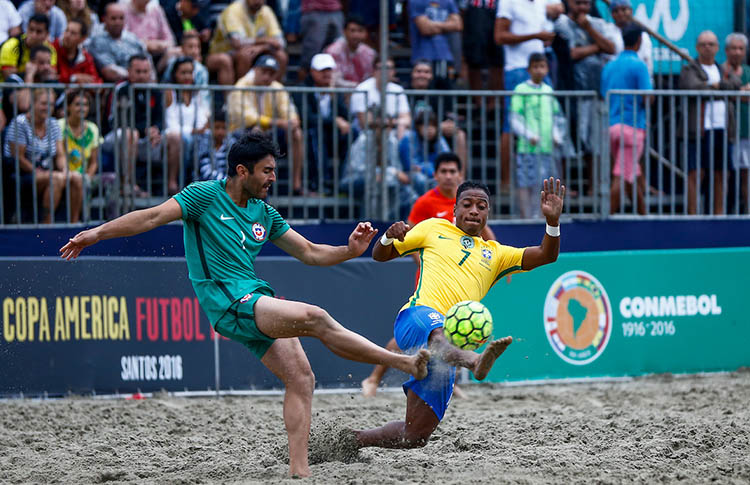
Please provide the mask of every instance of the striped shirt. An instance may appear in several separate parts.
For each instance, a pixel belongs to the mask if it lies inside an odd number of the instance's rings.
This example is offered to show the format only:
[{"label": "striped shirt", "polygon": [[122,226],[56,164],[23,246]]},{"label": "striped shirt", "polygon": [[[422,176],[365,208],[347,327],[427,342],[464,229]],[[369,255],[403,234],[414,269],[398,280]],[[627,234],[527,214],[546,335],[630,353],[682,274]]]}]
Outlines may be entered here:
[{"label": "striped shirt", "polygon": [[25,156],[34,166],[48,170],[53,167],[53,163],[57,150],[57,141],[61,140],[61,132],[57,121],[53,118],[47,119],[46,124],[45,137],[39,138],[34,132],[33,127],[26,114],[21,114],[12,120],[6,131],[4,149],[3,153],[5,157],[11,158],[15,157],[16,150],[11,148],[10,143],[25,146]]}]

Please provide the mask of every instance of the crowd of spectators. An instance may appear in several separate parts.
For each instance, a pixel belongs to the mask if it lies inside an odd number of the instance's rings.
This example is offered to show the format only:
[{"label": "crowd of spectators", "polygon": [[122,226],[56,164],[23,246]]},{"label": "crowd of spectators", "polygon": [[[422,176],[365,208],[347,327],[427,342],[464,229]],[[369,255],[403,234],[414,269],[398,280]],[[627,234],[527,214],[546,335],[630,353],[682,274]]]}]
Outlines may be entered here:
[{"label": "crowd of spectators", "polygon": [[[521,216],[538,216],[532,197],[544,177],[561,174],[560,157],[571,135],[581,141],[588,190],[592,190],[591,164],[604,136],[609,138],[613,156],[613,208],[620,203],[619,186],[635,184],[639,210],[643,210],[644,181],[640,164],[648,121],[644,114],[646,97],[627,98],[624,113],[610,106],[609,131],[602,129],[603,100],[611,89],[650,89],[654,82],[653,49],[650,37],[632,23],[633,10],[629,0],[610,1],[612,23],[601,17],[590,0],[401,0],[401,20],[396,17],[395,0],[389,2],[389,23],[398,24],[411,51],[409,76],[397,77],[394,58],[386,59],[387,99],[381,100],[381,59],[378,53],[378,2],[329,0],[232,0],[219,10],[207,0],[130,0],[108,1],[62,0],[0,0],[0,66],[3,82],[19,85],[4,90],[0,126],[3,130],[3,183],[35,188],[44,209],[41,219],[48,222],[65,195],[71,222],[79,220],[86,189],[114,177],[123,196],[143,197],[155,193],[153,181],[163,181],[160,194],[173,194],[192,180],[222,178],[229,146],[241,130],[254,129],[272,133],[288,159],[291,194],[332,193],[336,178],[342,191],[363,197],[365,180],[372,174],[387,187],[402,217],[417,198],[435,186],[434,165],[441,153],[454,152],[463,178],[470,158],[464,111],[451,96],[441,98],[428,92],[466,88],[515,91],[495,107],[496,96],[473,100],[490,119],[498,109],[502,117],[502,184],[507,186],[512,162]],[[716,99],[702,105],[688,103],[689,211],[698,212],[699,186],[708,171],[715,170],[713,212],[723,213],[723,167],[706,161],[731,158],[731,168],[745,173],[750,167],[750,133],[747,104],[741,103],[740,126],[734,127],[733,104]],[[726,39],[727,62],[720,66],[714,60],[720,44],[712,32],[703,32],[697,42],[699,62],[685,65],[678,81],[684,89],[748,89],[750,70],[746,64],[747,39],[740,33]],[[578,100],[567,115],[552,94],[558,90],[597,90],[603,98]],[[67,89],[27,89],[25,83],[68,83]],[[299,43],[299,63],[288,73],[291,43]],[[722,151],[737,129],[742,142],[728,154]],[[168,89],[133,88],[138,84],[159,82],[175,86]],[[70,85],[94,85],[114,82],[114,89],[87,87],[85,92]],[[324,90],[332,88],[356,88],[354,95]],[[283,88],[293,85],[316,89],[291,93]],[[509,160],[512,136],[516,138],[515,160]],[[382,155],[387,161],[384,171],[374,170]],[[407,98],[404,87],[426,93]],[[232,86],[238,89],[200,89],[209,85]],[[742,177],[741,192],[747,195],[747,177]]]}]

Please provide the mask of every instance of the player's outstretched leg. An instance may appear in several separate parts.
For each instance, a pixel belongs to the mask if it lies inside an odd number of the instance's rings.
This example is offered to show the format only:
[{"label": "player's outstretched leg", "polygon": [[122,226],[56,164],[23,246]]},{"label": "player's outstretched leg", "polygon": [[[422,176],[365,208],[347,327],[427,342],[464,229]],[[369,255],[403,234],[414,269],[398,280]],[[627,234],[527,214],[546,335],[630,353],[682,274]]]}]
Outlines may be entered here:
[{"label": "player's outstretched leg", "polygon": [[404,449],[422,447],[426,445],[431,435],[437,427],[440,421],[428,404],[424,401],[411,390],[408,390],[407,398],[406,420],[391,422],[381,427],[368,430],[354,431],[355,438],[360,448],[369,447],[397,448]]},{"label": "player's outstretched leg", "polygon": [[472,371],[474,377],[478,380],[483,380],[487,376],[495,361],[505,350],[512,342],[512,337],[509,336],[490,342],[481,354],[462,350],[452,344],[444,337],[442,327],[432,331],[429,338],[429,347],[431,351],[450,364],[456,366],[464,367]]},{"label": "player's outstretched leg", "polygon": [[311,409],[315,378],[303,349],[297,338],[276,340],[261,359],[262,363],[278,377],[285,384],[285,393],[283,411],[284,422],[288,435],[289,463],[289,476],[305,477],[311,475],[308,463],[308,444],[311,422]]},{"label": "player's outstretched leg", "polygon": [[381,364],[398,369],[411,375],[418,379],[423,379],[427,374],[427,364],[430,358],[430,352],[423,349],[414,355],[404,355],[395,353],[378,346],[362,336],[347,329],[337,322],[324,310],[313,305],[263,296],[257,300],[254,306],[255,321],[258,329],[266,335],[273,338],[286,338],[308,336],[317,338],[332,351],[343,358],[364,363]]},{"label": "player's outstretched leg", "polygon": [[[374,397],[383,378],[388,369],[388,367],[384,365],[376,365],[370,375],[361,382],[364,397]],[[385,348],[390,351],[395,352],[401,352],[396,342],[395,338],[391,338]]]}]

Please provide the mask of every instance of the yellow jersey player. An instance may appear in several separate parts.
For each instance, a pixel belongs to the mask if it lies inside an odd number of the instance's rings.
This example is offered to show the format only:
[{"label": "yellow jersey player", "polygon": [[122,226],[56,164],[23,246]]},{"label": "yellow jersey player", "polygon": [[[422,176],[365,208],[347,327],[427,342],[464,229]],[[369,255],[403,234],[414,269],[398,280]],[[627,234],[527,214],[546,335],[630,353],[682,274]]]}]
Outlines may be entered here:
[{"label": "yellow jersey player", "polygon": [[415,292],[399,312],[394,325],[394,335],[399,348],[410,354],[429,346],[432,356],[425,379],[411,379],[402,385],[407,397],[406,419],[369,430],[353,431],[357,447],[411,448],[424,446],[442,419],[452,396],[456,365],[472,370],[475,379],[482,380],[487,376],[495,361],[512,342],[511,336],[490,342],[482,354],[462,350],[450,344],[443,334],[444,315],[455,303],[466,300],[481,300],[499,279],[514,272],[525,271],[556,261],[559,251],[559,218],[562,212],[565,186],[551,178],[545,181],[541,196],[541,209],[547,221],[546,233],[540,246],[517,248],[502,245],[496,241],[487,241],[479,237],[486,224],[490,209],[490,195],[486,185],[466,181],[458,188],[454,210],[455,224],[439,218],[431,218],[411,228],[403,222],[394,223],[373,249],[373,258],[378,261],[385,261],[416,252],[420,259],[420,278]]}]

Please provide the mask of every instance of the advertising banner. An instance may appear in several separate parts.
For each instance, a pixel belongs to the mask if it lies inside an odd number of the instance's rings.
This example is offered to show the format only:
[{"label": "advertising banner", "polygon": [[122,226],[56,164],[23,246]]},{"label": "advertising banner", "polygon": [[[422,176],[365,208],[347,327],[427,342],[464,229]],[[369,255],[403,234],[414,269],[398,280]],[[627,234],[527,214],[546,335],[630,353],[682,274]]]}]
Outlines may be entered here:
[{"label": "advertising banner", "polygon": [[[85,257],[75,262],[65,262],[57,258],[0,258],[0,313],[0,395],[58,395],[68,393],[123,393],[160,391],[203,391],[216,388],[216,364],[212,329],[200,307],[188,278],[185,261],[181,258],[125,258]],[[256,271],[276,289],[278,297],[318,304],[348,327],[384,345],[392,334],[392,320],[414,286],[414,265],[412,261],[399,261],[389,265],[375,264],[371,260],[352,261],[330,268],[309,267],[291,258],[261,258],[256,263]],[[281,384],[244,346],[220,337],[218,358],[220,389],[257,389],[280,388]],[[302,339],[319,385],[329,387],[353,387],[371,371],[370,365],[353,363],[338,357],[314,339]]]},{"label": "advertising banner", "polygon": [[561,254],[557,262],[523,274],[514,275],[511,284],[499,281],[483,301],[493,314],[495,338],[512,334],[514,341],[487,378],[492,381],[640,375],[650,373],[683,373],[733,370],[750,364],[747,343],[750,339],[750,318],[747,311],[748,292],[740,286],[750,268],[750,248],[723,249],[614,252]]},{"label": "advertising banner", "polygon": [[[698,35],[706,29],[716,33],[720,43],[720,47],[717,57],[718,62],[725,62],[724,39],[734,29],[734,0],[633,0],[632,5],[635,18],[696,58],[696,43]],[[653,58],[655,73],[679,73],[682,61],[678,55],[652,38],[654,46]],[[612,21],[608,7],[600,0],[596,4],[604,19]]]}]

